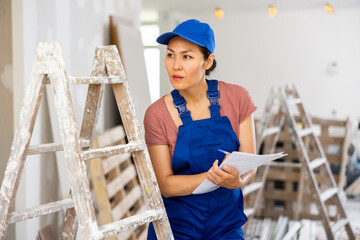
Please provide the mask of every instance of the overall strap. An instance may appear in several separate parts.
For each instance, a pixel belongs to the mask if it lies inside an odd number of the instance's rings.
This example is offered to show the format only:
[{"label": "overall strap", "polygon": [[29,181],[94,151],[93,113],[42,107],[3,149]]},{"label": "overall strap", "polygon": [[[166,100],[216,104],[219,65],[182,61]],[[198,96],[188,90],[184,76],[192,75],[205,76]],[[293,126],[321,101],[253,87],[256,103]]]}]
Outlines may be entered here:
[{"label": "overall strap", "polygon": [[206,80],[208,84],[207,96],[210,102],[209,109],[210,109],[211,117],[220,117],[220,106],[218,103],[219,94],[218,85],[218,81],[216,80]]},{"label": "overall strap", "polygon": [[178,90],[174,89],[171,93],[173,100],[174,105],[178,111],[179,112],[179,116],[184,124],[190,122],[192,122],[192,118],[191,117],[190,112],[186,107],[186,101],[180,94]]}]

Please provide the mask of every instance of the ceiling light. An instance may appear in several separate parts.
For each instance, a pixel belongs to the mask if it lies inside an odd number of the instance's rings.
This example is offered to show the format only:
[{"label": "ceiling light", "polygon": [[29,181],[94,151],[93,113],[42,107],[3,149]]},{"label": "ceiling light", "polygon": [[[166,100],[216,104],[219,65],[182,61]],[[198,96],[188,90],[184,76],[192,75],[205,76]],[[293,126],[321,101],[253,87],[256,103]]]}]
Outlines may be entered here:
[{"label": "ceiling light", "polygon": [[334,8],[331,4],[327,3],[325,6],[325,9],[326,13],[330,14],[334,14]]},{"label": "ceiling light", "polygon": [[214,12],[215,17],[218,19],[222,19],[224,16],[224,11],[220,8],[216,8]]},{"label": "ceiling light", "polygon": [[268,13],[270,17],[274,17],[277,13],[277,10],[275,6],[271,5],[268,7]]}]

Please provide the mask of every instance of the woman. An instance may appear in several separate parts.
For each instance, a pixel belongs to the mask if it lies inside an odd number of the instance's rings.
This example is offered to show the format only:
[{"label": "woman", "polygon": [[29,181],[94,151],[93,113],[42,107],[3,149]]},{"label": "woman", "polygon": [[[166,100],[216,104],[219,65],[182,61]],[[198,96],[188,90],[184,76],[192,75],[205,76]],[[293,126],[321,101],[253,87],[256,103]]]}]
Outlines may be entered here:
[{"label": "woman", "polygon": [[[225,156],[218,148],[229,152],[236,151],[255,153],[255,146],[254,127],[252,114],[256,109],[247,91],[239,86],[215,80],[205,80],[205,76],[217,66],[214,57],[215,40],[213,31],[208,24],[192,19],[179,24],[173,31],[160,35],[157,39],[158,43],[167,45],[165,64],[170,80],[174,90],[154,103],[147,109],[144,121],[146,142],[164,202],[175,239],[244,239],[241,227],[247,219],[243,211],[243,197],[241,188],[254,177],[256,169],[241,176],[236,169],[226,166],[221,170],[218,166]],[[192,193],[206,178],[221,187],[214,191],[205,194],[193,195]],[[148,239],[157,239],[152,225],[149,226]]]}]

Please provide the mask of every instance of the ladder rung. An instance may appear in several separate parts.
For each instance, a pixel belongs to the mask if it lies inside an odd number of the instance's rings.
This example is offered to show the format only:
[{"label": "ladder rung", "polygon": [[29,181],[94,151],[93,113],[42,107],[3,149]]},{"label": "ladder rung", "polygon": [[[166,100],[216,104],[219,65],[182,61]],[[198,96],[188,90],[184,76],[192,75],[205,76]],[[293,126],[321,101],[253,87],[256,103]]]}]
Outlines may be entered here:
[{"label": "ladder rung", "polygon": [[85,151],[83,153],[83,159],[86,160],[97,158],[107,157],[115,155],[127,153],[131,152],[140,151],[146,149],[146,145],[142,142],[138,142],[132,141],[127,144],[123,144],[115,146],[113,146]]},{"label": "ladder rung", "polygon": [[256,182],[252,183],[248,185],[246,185],[243,189],[243,195],[245,196],[261,188],[262,184],[262,182]]},{"label": "ladder rung", "polygon": [[[30,146],[29,147],[26,154],[29,155],[39,154],[44,153],[50,152],[63,151],[64,149],[63,144],[55,143],[47,143],[45,144],[41,144]],[[89,140],[85,140],[81,139],[80,141],[81,145],[82,148],[87,147],[89,147]]]},{"label": "ladder rung", "polygon": [[325,202],[333,196],[338,192],[338,189],[336,188],[330,188],[328,189],[321,194],[321,198],[322,202]]},{"label": "ladder rung", "polygon": [[325,163],[326,163],[326,159],[324,158],[318,158],[313,160],[312,160],[309,165],[310,168],[313,169],[314,169],[320,166]]},{"label": "ladder rung", "polygon": [[281,127],[273,127],[269,128],[266,128],[263,132],[262,136],[264,137],[277,133],[279,133],[281,129],[279,128]]},{"label": "ladder rung", "polygon": [[347,224],[349,223],[348,219],[341,219],[337,221],[331,228],[332,232],[335,233],[337,232],[343,227]]},{"label": "ladder rung", "polygon": [[298,133],[299,137],[303,137],[308,135],[313,134],[313,129],[311,128],[306,128],[304,129],[298,130]]},{"label": "ladder rung", "polygon": [[106,77],[69,77],[70,84],[116,84],[125,82],[123,77],[115,76],[108,76]]},{"label": "ladder rung", "polygon": [[148,210],[144,212],[124,219],[107,224],[100,227],[99,228],[100,233],[103,238],[118,234],[125,231],[133,229],[150,222],[158,220],[164,218],[164,213],[160,210]]},{"label": "ladder rung", "polygon": [[287,99],[287,103],[290,104],[297,104],[302,103],[302,99],[298,98],[289,98],[291,99]]},{"label": "ladder rung", "polygon": [[245,209],[244,210],[244,214],[248,217],[254,214],[255,212],[254,208],[247,208]]},{"label": "ladder rung", "polygon": [[9,219],[9,224],[22,221],[36,217],[40,216],[45,215],[63,210],[74,207],[74,203],[72,199],[71,198],[67,198],[67,199],[62,200],[45,204],[35,207],[18,211],[14,212],[12,212]]},{"label": "ladder rung", "polygon": [[285,162],[272,162],[268,164],[272,167],[293,167],[300,168],[302,166],[301,163],[297,163]]}]

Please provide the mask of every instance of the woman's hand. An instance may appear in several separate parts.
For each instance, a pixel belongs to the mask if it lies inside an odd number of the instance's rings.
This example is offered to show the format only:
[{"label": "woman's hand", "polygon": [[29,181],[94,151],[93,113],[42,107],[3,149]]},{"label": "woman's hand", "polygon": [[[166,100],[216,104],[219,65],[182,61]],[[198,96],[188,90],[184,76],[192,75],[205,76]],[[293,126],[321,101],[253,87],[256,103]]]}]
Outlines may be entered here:
[{"label": "woman's hand", "polygon": [[242,176],[247,175],[245,174],[239,177],[239,173],[236,169],[226,165],[223,166],[223,170],[221,170],[218,166],[218,160],[216,160],[213,164],[213,165],[208,172],[207,177],[208,180],[217,185],[230,189],[234,189],[242,187],[246,182],[247,178],[247,177],[243,178]]}]

